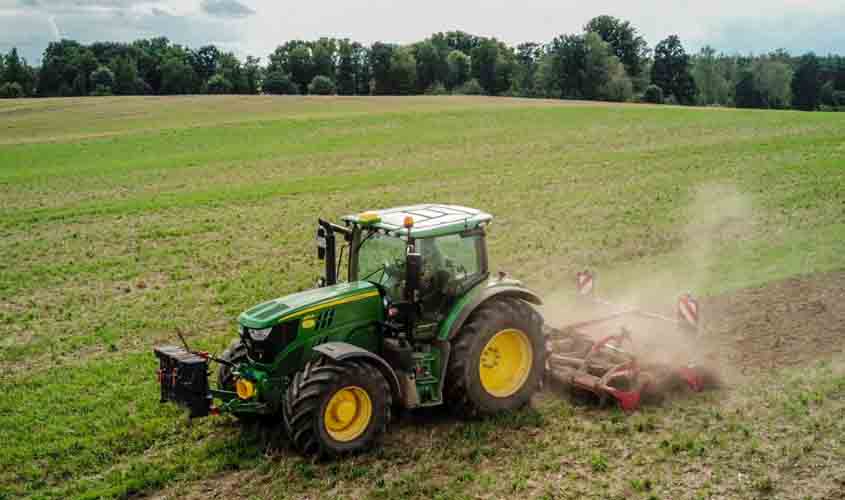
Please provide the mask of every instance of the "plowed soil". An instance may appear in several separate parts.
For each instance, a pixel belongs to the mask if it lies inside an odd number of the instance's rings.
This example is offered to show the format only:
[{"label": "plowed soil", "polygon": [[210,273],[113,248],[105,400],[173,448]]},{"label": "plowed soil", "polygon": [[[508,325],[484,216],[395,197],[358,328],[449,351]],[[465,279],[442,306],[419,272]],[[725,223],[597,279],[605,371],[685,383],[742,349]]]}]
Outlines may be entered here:
[{"label": "plowed soil", "polygon": [[705,334],[709,348],[718,352],[723,363],[735,368],[745,375],[772,369],[807,364],[812,361],[832,358],[845,351],[845,270],[818,275],[792,278],[758,287],[745,289],[735,293],[704,299],[702,303],[705,316]]},{"label": "plowed soil", "polygon": [[[700,300],[702,330],[698,337],[677,330],[672,323],[638,315],[625,315],[595,324],[579,327],[578,331],[586,334],[595,340],[619,332],[623,326],[632,331],[632,344],[624,347],[637,355],[641,361],[663,363],[674,367],[694,362],[709,366],[719,371],[727,383],[745,375],[754,375],[769,370],[807,364],[817,360],[832,359],[845,350],[845,270],[787,279]],[[546,315],[549,324],[559,327],[606,316],[615,312],[613,308],[588,306],[564,312],[550,311]],[[668,309],[664,307],[644,307],[643,311],[657,311],[669,319],[675,315]]]}]

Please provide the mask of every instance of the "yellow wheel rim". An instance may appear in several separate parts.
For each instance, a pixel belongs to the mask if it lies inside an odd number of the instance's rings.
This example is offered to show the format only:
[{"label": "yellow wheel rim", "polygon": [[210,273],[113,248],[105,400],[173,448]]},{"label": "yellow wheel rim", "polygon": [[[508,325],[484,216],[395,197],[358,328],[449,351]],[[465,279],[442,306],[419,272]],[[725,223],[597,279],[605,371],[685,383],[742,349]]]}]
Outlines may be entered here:
[{"label": "yellow wheel rim", "polygon": [[526,334],[519,329],[505,329],[495,334],[488,342],[482,351],[479,366],[481,384],[485,391],[494,397],[503,398],[511,396],[523,387],[529,375],[533,360],[533,351],[532,346]]},{"label": "yellow wheel rim", "polygon": [[326,431],[332,439],[342,442],[349,442],[361,436],[368,426],[372,418],[372,402],[367,392],[358,386],[348,386],[337,391],[328,402],[324,414],[324,423]]}]

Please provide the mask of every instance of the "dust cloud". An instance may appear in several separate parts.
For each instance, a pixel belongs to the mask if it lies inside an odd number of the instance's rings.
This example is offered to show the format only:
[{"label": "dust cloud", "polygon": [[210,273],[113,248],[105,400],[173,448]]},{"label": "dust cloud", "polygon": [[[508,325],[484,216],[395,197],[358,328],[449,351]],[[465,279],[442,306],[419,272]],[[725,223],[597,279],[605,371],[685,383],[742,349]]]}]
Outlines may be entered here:
[{"label": "dust cloud", "polygon": [[[574,278],[572,289],[553,292],[542,312],[550,326],[560,327],[580,321],[599,318],[630,307],[656,313],[672,319],[677,317],[678,298],[683,293],[689,293],[698,298],[697,290],[719,288],[716,279],[719,263],[719,254],[725,244],[746,239],[754,228],[754,212],[750,197],[729,184],[709,184],[700,187],[683,214],[684,225],[677,231],[683,236],[680,248],[668,255],[655,257],[657,263],[620,269],[621,276],[608,277],[613,289],[604,285],[600,273],[596,278],[597,296],[611,300],[616,306],[574,303]],[[653,318],[630,315],[592,327],[582,329],[593,338],[618,333],[623,326],[631,331],[632,343],[625,348],[636,354],[643,363],[665,363],[675,367],[693,363],[726,373],[734,371],[724,365],[719,346],[708,337],[706,308],[700,307],[700,328],[698,334],[678,328],[672,323]]]}]

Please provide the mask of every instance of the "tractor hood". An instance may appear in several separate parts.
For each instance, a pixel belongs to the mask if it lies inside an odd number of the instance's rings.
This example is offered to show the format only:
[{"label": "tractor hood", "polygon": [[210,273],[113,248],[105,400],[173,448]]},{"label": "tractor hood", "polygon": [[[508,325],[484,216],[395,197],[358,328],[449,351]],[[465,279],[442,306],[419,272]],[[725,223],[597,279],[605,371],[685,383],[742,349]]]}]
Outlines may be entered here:
[{"label": "tractor hood", "polygon": [[247,328],[258,329],[271,327],[278,323],[299,317],[322,309],[379,295],[377,287],[367,281],[360,281],[351,283],[344,283],[305,291],[289,295],[260,304],[242,313],[238,319],[239,323]]}]

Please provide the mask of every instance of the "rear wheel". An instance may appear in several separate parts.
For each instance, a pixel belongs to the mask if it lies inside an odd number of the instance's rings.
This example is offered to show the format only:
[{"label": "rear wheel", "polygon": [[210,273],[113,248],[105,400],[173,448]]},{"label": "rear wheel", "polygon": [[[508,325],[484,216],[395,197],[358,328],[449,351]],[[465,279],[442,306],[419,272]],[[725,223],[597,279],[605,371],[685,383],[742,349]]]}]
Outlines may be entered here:
[{"label": "rear wheel", "polygon": [[377,443],[386,430],[391,417],[392,395],[386,380],[379,370],[369,363],[354,360],[341,363],[322,357],[309,363],[295,375],[287,391],[283,408],[284,420],[291,441],[295,448],[306,455],[331,456],[364,451]]},{"label": "rear wheel", "polygon": [[492,299],[478,307],[459,332],[450,357],[447,375],[447,397],[452,407],[468,417],[492,414],[525,406],[539,387],[545,366],[545,345],[542,330],[542,318],[531,306],[515,298]]}]

